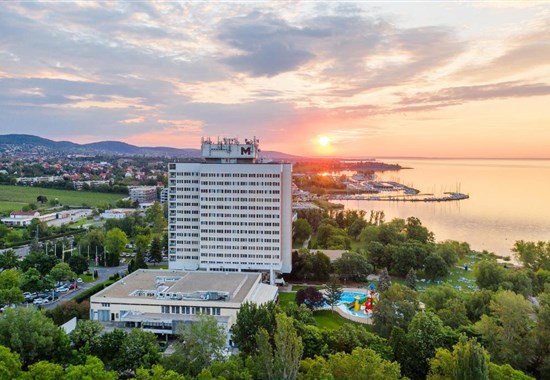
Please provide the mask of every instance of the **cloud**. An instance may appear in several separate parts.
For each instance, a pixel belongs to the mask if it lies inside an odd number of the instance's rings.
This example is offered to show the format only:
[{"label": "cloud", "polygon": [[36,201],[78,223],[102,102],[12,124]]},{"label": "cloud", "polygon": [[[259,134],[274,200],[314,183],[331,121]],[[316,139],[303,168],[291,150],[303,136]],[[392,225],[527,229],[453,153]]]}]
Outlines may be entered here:
[{"label": "cloud", "polygon": [[464,102],[515,97],[525,97],[550,95],[550,84],[542,83],[504,82],[500,83],[472,86],[466,86],[447,88],[431,93],[417,93],[412,96],[406,97],[401,100],[399,104],[408,105],[415,104],[432,103],[437,106],[446,105],[456,105]]},{"label": "cloud", "polygon": [[125,124],[137,124],[142,123],[145,121],[145,117],[141,116],[140,117],[130,118],[123,120],[119,121],[120,123]]},{"label": "cloud", "polygon": [[506,39],[502,52],[497,56],[482,64],[477,64],[469,65],[455,74],[455,78],[465,78],[483,80],[493,79],[493,80],[520,75],[531,70],[550,66],[550,40],[548,37],[550,34],[550,19],[545,18],[539,22],[536,22],[531,31],[520,34]]},{"label": "cloud", "polygon": [[301,41],[305,37],[310,35],[310,31],[289,25],[288,23],[271,15],[265,15],[259,12],[254,12],[244,17],[231,18],[220,25],[218,39],[237,50],[241,53],[223,58],[221,61],[231,66],[238,71],[247,72],[254,76],[273,76],[288,71],[294,70],[314,57],[314,56]]}]

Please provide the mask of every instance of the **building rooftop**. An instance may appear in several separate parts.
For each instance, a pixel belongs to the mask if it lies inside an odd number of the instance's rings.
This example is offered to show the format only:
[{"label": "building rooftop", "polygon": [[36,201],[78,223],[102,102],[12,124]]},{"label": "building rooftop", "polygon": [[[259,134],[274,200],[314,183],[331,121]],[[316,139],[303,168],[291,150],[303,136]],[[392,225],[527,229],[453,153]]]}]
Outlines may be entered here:
[{"label": "building rooftop", "polygon": [[256,290],[247,298],[262,299],[270,296],[264,293],[271,293],[264,286],[254,287],[261,280],[261,274],[257,273],[201,272],[188,272],[176,270],[149,270],[141,269],[130,274],[97,294],[92,298],[104,297],[119,298],[160,300],[217,301],[223,301],[240,303],[244,301],[252,290]]}]

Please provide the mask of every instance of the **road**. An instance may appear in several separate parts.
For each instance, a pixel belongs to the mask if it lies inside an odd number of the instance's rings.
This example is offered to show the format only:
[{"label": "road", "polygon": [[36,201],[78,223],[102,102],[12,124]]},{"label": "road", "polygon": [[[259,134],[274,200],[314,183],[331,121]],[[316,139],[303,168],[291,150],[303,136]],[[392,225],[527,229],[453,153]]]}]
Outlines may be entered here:
[{"label": "road", "polygon": [[[10,248],[15,251],[18,256],[22,258],[29,254],[30,249],[30,245],[26,245],[20,247],[14,248]],[[43,241],[40,243],[44,245],[48,245],[52,248],[55,243],[55,241],[59,241],[65,238],[68,242],[72,243],[73,239],[73,236],[68,235],[68,236],[57,238],[52,239],[52,240]],[[10,249],[9,248],[0,250],[0,254],[1,253],[5,251]],[[71,247],[66,247],[67,250]]]},{"label": "road", "polygon": [[96,281],[89,283],[85,283],[79,284],[79,288],[76,290],[70,291],[66,293],[59,297],[59,299],[51,303],[42,306],[46,309],[53,309],[61,303],[71,300],[83,291],[99,283],[103,282],[113,275],[117,273],[122,274],[126,273],[128,267],[127,264],[115,267],[90,267],[89,270],[91,271],[98,270],[98,278]]}]

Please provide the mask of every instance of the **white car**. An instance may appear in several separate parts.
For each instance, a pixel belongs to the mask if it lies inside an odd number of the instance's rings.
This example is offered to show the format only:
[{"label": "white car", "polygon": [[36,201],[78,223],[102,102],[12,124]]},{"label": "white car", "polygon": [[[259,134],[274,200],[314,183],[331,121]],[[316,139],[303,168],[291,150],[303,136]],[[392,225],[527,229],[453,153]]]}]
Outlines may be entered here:
[{"label": "white car", "polygon": [[78,283],[82,283],[83,282],[82,278],[77,278],[76,282]]},{"label": "white car", "polygon": [[45,300],[41,298],[36,298],[33,302],[34,305],[39,305],[43,304]]},{"label": "white car", "polygon": [[69,289],[68,287],[62,286],[64,287],[60,287],[55,290],[60,293],[64,293],[68,291]]}]

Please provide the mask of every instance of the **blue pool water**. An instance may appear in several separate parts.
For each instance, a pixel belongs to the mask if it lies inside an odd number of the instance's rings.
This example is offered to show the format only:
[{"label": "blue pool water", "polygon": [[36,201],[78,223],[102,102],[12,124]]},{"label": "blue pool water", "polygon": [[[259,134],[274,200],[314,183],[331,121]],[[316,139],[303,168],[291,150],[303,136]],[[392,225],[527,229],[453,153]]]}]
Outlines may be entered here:
[{"label": "blue pool water", "polygon": [[340,302],[337,307],[348,314],[358,317],[365,318],[369,318],[372,316],[364,312],[364,310],[356,311],[353,310],[353,306],[351,309],[346,305],[355,301],[355,296],[359,296],[361,300],[369,295],[365,293],[355,292],[350,292],[344,291],[340,299]]},{"label": "blue pool water", "polygon": [[355,301],[355,297],[358,296],[361,298],[367,297],[368,295],[364,293],[354,292],[350,292],[344,291],[340,299],[341,304],[342,302],[346,303],[353,302]]}]

